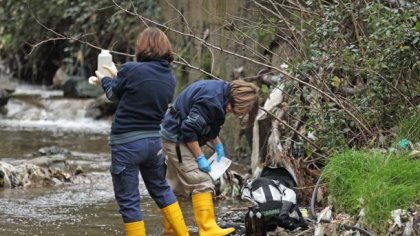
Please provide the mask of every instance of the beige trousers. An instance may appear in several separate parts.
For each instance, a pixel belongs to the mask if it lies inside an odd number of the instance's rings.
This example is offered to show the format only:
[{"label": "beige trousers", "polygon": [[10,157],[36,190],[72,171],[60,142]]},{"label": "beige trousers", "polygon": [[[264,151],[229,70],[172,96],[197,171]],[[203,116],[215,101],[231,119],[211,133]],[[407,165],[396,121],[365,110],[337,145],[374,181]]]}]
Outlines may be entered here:
[{"label": "beige trousers", "polygon": [[202,193],[208,192],[215,193],[214,184],[212,179],[208,173],[203,172],[198,169],[198,165],[196,159],[186,145],[180,143],[180,149],[182,157],[182,163],[179,163],[178,158],[176,152],[176,144],[172,142],[164,141],[163,140],[162,145],[163,150],[166,155],[166,160],[167,168],[166,179],[168,183],[171,187],[177,197],[188,198],[193,194]]}]

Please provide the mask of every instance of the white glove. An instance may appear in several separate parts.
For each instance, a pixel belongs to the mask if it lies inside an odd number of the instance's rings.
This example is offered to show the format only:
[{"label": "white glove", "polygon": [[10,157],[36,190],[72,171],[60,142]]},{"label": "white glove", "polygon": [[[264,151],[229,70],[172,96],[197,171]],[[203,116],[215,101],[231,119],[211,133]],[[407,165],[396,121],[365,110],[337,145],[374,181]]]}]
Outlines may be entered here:
[{"label": "white glove", "polygon": [[89,84],[99,86],[101,83],[102,82],[98,79],[99,78],[95,76],[91,76],[90,78],[89,76]]},{"label": "white glove", "polygon": [[116,76],[118,71],[114,63],[112,62],[111,66],[103,65],[102,67],[108,71],[112,78],[113,79],[115,79]]},{"label": "white glove", "polygon": [[96,76],[93,76],[89,77],[89,82],[90,84],[98,86],[102,84],[101,83],[102,79],[106,76],[104,75],[97,70],[95,72]]},{"label": "white glove", "polygon": [[100,72],[97,70],[95,72],[97,78],[101,81],[102,81],[102,79],[106,76],[104,75]]},{"label": "white glove", "polygon": [[[89,77],[89,84],[95,85],[97,86],[101,85],[101,80],[106,76],[104,75],[97,70],[95,72],[96,76],[93,76]],[[102,67],[107,70],[112,78],[113,79],[114,79],[118,71],[114,63],[112,63],[111,66],[103,65]]]}]

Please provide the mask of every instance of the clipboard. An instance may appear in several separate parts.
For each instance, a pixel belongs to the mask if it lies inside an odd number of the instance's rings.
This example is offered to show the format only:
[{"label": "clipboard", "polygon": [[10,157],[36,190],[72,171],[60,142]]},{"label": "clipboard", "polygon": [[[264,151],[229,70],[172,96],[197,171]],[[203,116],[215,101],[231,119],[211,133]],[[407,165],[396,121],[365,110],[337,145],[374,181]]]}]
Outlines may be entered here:
[{"label": "clipboard", "polygon": [[213,180],[214,181],[220,178],[226,171],[230,166],[232,162],[231,160],[225,157],[222,157],[222,158],[218,163],[216,159],[217,157],[217,153],[214,153],[208,160],[210,164],[211,168],[211,170],[209,173]]}]

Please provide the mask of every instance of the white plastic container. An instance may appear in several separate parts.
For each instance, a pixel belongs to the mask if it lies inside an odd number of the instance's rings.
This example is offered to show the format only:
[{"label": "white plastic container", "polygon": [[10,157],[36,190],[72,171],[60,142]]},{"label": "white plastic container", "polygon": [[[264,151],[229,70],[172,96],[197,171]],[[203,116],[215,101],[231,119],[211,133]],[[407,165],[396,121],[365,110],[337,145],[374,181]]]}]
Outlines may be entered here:
[{"label": "white plastic container", "polygon": [[106,76],[112,77],[108,70],[104,69],[103,66],[104,65],[111,66],[112,64],[112,56],[109,52],[109,50],[104,50],[102,49],[100,54],[98,56],[98,61],[97,70],[102,74]]}]

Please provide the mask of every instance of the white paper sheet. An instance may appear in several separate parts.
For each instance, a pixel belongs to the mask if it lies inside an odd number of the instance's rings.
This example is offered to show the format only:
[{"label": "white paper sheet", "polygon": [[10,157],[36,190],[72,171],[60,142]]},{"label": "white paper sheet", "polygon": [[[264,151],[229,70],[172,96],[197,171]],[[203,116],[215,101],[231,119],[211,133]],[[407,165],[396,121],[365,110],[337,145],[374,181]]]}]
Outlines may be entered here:
[{"label": "white paper sheet", "polygon": [[225,157],[221,157],[223,158],[219,161],[221,162],[217,162],[216,157],[217,159],[217,153],[214,153],[208,160],[211,166],[211,170],[209,173],[209,174],[212,178],[214,181],[221,177],[225,171],[229,168],[232,162],[231,160]]}]

